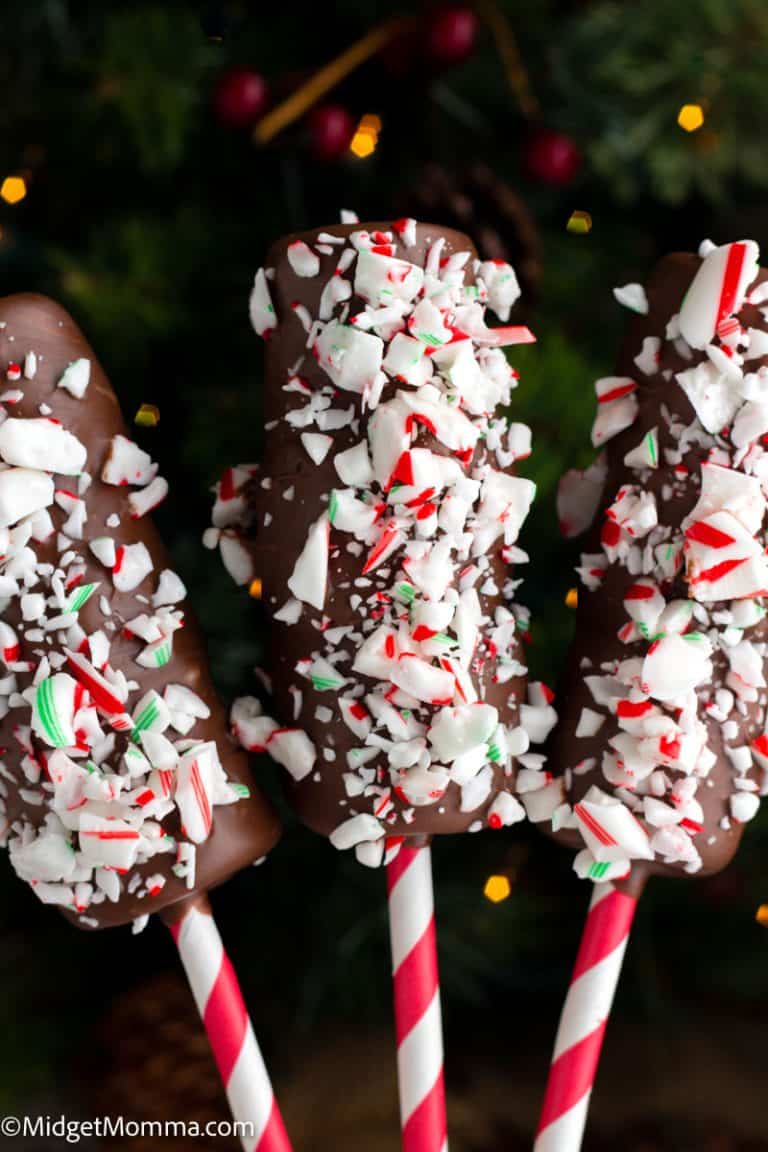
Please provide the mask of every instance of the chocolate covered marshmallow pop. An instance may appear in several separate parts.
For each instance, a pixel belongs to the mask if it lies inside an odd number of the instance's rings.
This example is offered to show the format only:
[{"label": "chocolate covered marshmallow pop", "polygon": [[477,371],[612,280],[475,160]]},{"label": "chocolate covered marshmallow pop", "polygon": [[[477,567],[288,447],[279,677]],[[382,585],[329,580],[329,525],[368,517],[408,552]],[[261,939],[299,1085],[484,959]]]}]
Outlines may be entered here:
[{"label": "chocolate covered marshmallow pop", "polygon": [[[303,821],[369,866],[389,862],[391,907],[418,904],[407,893],[409,866],[418,854],[421,893],[429,886],[428,854],[408,849],[395,865],[394,857],[407,839],[509,825],[529,815],[545,820],[562,801],[561,785],[551,784],[533,744],[544,740],[555,720],[549,692],[540,683],[527,686],[521,638],[528,628],[528,613],[514,602],[513,566],[528,560],[517,539],[535,493],[532,481],[514,474],[514,463],[530,454],[530,430],[504,416],[518,381],[503,348],[534,339],[525,327],[487,327],[486,304],[506,323],[519,291],[513,269],[503,262],[479,262],[470,240],[454,231],[406,219],[391,223],[347,224],[292,236],[277,242],[254,284],[251,321],[266,341],[265,417],[268,436],[262,467],[230,469],[219,484],[209,545],[218,545],[233,576],[258,592],[270,620],[268,665],[274,721],[251,698],[237,703],[233,726],[247,747],[265,748],[290,772],[294,807]],[[409,1148],[412,1113],[432,1106],[413,1092],[401,1067],[403,1140]],[[421,1084],[442,1093],[442,1056],[437,1041],[422,1059]],[[400,963],[398,917],[392,916],[395,987]],[[444,1139],[444,1115],[429,1129],[436,1150]],[[431,891],[423,900],[425,936],[432,917]],[[435,965],[432,978],[424,1011],[438,993]]]},{"label": "chocolate covered marshmallow pop", "polygon": [[[210,915],[205,891],[268,853],[279,835],[278,819],[252,784],[246,756],[229,737],[225,712],[214,691],[198,626],[182,606],[187,595],[148,514],[165,496],[169,487],[148,455],[128,438],[114,393],[81,333],[63,309],[44,297],[21,295],[0,300],[0,357],[6,386],[0,397],[0,646],[4,672],[0,685],[0,804],[4,842],[14,869],[44,903],[58,906],[77,926],[93,929],[132,922],[139,929],[154,911],[170,922],[207,1024],[236,1116],[277,1133],[265,1146],[286,1148],[281,1122],[262,1109],[269,1086],[233,974]],[[243,1059],[237,1069],[223,1048]]]},{"label": "chocolate covered marshmallow pop", "polygon": [[727,866],[737,849],[744,825],[756,815],[767,759],[764,601],[768,593],[768,573],[763,526],[768,486],[768,458],[762,442],[768,428],[768,277],[759,270],[757,244],[747,240],[718,247],[705,242],[698,256],[677,253],[661,261],[646,290],[635,283],[616,290],[617,299],[635,312],[615,376],[597,381],[598,410],[592,434],[594,446],[608,445],[603,458],[582,483],[571,473],[564,484],[561,519],[573,535],[601,509],[581,564],[577,630],[563,684],[561,717],[552,742],[553,763],[564,773],[569,803],[555,814],[554,827],[578,849],[575,870],[597,884],[572,987],[563,1014],[536,1150],[567,1152],[579,1148],[600,1045],[637,898],[648,875],[707,876]]}]

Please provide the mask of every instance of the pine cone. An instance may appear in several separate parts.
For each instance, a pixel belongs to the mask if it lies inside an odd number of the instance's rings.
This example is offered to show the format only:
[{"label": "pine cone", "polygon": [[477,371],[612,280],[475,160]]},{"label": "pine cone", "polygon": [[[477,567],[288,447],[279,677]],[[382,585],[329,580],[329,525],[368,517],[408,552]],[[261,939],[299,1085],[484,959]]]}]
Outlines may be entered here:
[{"label": "pine cone", "polygon": [[408,214],[465,231],[475,243],[482,259],[504,259],[514,266],[523,292],[522,303],[526,308],[534,302],[540,285],[542,269],[541,241],[535,221],[527,206],[520,196],[485,164],[477,163],[460,172],[453,173],[433,162],[423,169],[403,208]]},{"label": "pine cone", "polygon": [[[183,975],[167,972],[119,997],[101,1026],[96,1040],[99,1062],[88,1078],[93,1087],[92,1115],[105,1114],[138,1121],[196,1121],[202,1129],[209,1122],[230,1120],[228,1108],[204,1030]],[[102,1145],[103,1152],[154,1152],[162,1145],[163,1152],[189,1152],[190,1140],[170,1136],[162,1141],[150,1136],[128,1140],[108,1137]],[[238,1138],[195,1139],[194,1147],[202,1152],[237,1152],[241,1146]]]}]

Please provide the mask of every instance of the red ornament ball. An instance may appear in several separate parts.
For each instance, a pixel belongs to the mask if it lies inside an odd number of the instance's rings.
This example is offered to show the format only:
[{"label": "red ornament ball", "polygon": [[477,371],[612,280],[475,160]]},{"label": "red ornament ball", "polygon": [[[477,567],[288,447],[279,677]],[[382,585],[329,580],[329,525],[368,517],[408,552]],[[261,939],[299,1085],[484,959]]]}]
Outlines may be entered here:
[{"label": "red ornament ball", "polygon": [[337,159],[347,151],[356,129],[356,121],[345,107],[337,104],[328,103],[319,105],[312,109],[307,118],[307,124],[310,148],[316,157],[323,160]]},{"label": "red ornament ball", "polygon": [[457,64],[466,59],[474,51],[478,29],[478,18],[472,7],[454,6],[438,10],[428,26],[426,38],[427,51],[430,57],[441,64]]},{"label": "red ornament ball", "polygon": [[256,122],[266,110],[269,98],[268,87],[264,77],[257,73],[246,69],[233,69],[224,73],[220,78],[214,93],[214,106],[217,117],[221,123],[231,127],[244,128]]},{"label": "red ornament ball", "polygon": [[554,185],[566,185],[572,182],[581,167],[582,156],[574,141],[566,134],[547,129],[541,129],[531,136],[526,145],[524,156],[524,163],[529,175],[538,180]]}]

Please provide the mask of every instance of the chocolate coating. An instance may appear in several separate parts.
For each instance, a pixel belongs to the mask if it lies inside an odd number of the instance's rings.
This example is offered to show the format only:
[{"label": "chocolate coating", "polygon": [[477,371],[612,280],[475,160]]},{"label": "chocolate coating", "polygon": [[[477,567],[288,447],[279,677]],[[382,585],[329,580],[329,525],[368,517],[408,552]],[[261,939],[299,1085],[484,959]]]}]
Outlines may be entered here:
[{"label": "chocolate coating", "polygon": [[[152,688],[161,694],[168,683],[186,685],[210,707],[209,719],[197,719],[189,738],[216,742],[222,766],[229,780],[250,788],[250,797],[228,806],[215,806],[211,836],[198,846],[195,891],[207,890],[267,853],[279,837],[279,819],[253,783],[246,755],[229,736],[226,714],[213,688],[202,638],[192,614],[185,609],[185,626],[174,635],[174,651],[169,665],[148,669],[134,662],[142,643],[122,630],[122,624],[146,609],[136,595],[152,596],[160,571],[170,566],[168,555],[150,516],[132,520],[127,499],[132,489],[104,484],[99,475],[113,435],[128,434],[114,392],[85,339],[69,315],[54,302],[41,296],[22,294],[0,300],[0,362],[4,366],[34,350],[39,364],[35,378],[17,383],[25,395],[10,411],[15,418],[39,417],[39,405],[46,403],[55,417],[88,448],[85,469],[93,478],[87,493],[88,516],[82,538],[71,543],[86,564],[85,582],[100,582],[100,589],[80,610],[79,623],[89,633],[104,627],[106,618],[99,607],[101,594],[107,599],[116,628],[111,634],[110,665],[141,685],[133,701]],[[194,894],[173,872],[174,854],[160,854],[134,869],[143,876],[160,873],[167,883],[157,895],[130,895],[125,884],[118,902],[108,900],[89,906],[85,925],[74,910],[63,909],[74,923],[92,928],[123,924],[141,915],[158,912]],[[144,543],[155,568],[133,592],[120,592],[114,586],[109,573],[88,549],[90,539],[112,533],[117,544]],[[8,824],[21,820],[37,827],[46,815],[47,805],[30,803],[19,794],[18,787],[29,787],[20,770],[21,753],[12,733],[20,713],[13,708],[0,723],[0,741],[9,751],[4,759],[18,786],[9,785],[6,800]],[[69,363],[83,356],[91,361],[90,384],[82,400],[55,385]],[[38,660],[34,651],[42,646],[25,641],[18,596],[2,616],[19,633],[22,659]],[[57,564],[56,535],[34,547],[40,560]],[[171,837],[179,833],[178,812],[174,810],[162,824]],[[55,505],[49,510],[59,532],[66,515]],[[54,477],[56,489],[74,486],[72,477]],[[111,529],[104,524],[113,513],[120,517],[119,528]],[[36,754],[52,751],[33,735]],[[19,676],[21,689],[32,679]],[[56,638],[51,652],[61,647]]]},{"label": "chocolate coating", "polygon": [[[364,439],[371,413],[363,411],[360,394],[338,391],[334,403],[340,408],[354,407],[354,423],[333,432],[333,446],[319,466],[310,460],[300,438],[300,430],[285,421],[286,412],[301,407],[305,398],[283,391],[290,374],[297,372],[312,390],[328,386],[329,377],[306,350],[307,334],[296,315],[296,304],[303,305],[316,318],[322,289],[334,272],[339,250],[320,255],[320,273],[311,279],[297,275],[287,256],[289,246],[300,240],[316,251],[320,232],[346,238],[358,230],[389,232],[391,222],[334,225],[285,237],[272,247],[265,266],[275,270],[269,286],[278,323],[266,343],[265,416],[269,429],[261,471],[250,487],[251,543],[255,574],[263,581],[262,601],[269,618],[267,670],[272,682],[272,710],[280,724],[303,728],[319,750],[328,749],[335,758],[324,762],[319,754],[314,771],[302,781],[290,785],[291,801],[303,823],[327,836],[346,818],[358,812],[372,812],[376,801],[361,796],[350,799],[344,784],[348,753],[361,743],[336,712],[327,724],[316,718],[316,708],[334,702],[295,673],[297,663],[319,647],[319,628],[323,614],[305,605],[300,621],[291,627],[271,618],[290,595],[286,587],[309,528],[327,507],[327,493],[341,485],[333,457]],[[452,781],[439,802],[413,808],[394,791],[392,815],[387,818],[387,835],[398,837],[462,832],[486,820],[490,804],[500,791],[513,791],[516,775],[496,766],[490,797],[473,811],[461,811],[461,789]],[[349,601],[364,561],[344,548],[345,539],[333,532],[324,628],[359,623]],[[473,676],[480,699],[498,708],[500,721],[516,726],[527,679],[521,675],[497,684],[494,658],[486,652]],[[469,238],[448,228],[418,222],[413,245],[398,247],[396,256],[422,267],[435,239],[444,240],[443,259],[462,252],[477,256]],[[511,570],[499,555],[503,539],[497,539],[488,558],[499,591],[479,597],[484,616],[492,616],[496,606],[506,602],[501,589]],[[411,447],[427,447],[438,456],[449,453],[435,437],[422,430]],[[366,305],[354,294],[349,303],[352,317]],[[357,645],[347,638],[338,647],[353,658]],[[397,387],[390,381],[381,393],[382,404],[394,395]],[[480,440],[468,469],[486,456]],[[514,639],[514,656],[525,663],[520,640]],[[302,690],[298,712],[292,688]],[[377,681],[358,675],[371,691]],[[287,487],[294,490],[289,503],[282,496]],[[271,487],[265,490],[261,477],[270,477]],[[467,266],[467,282],[472,282],[471,261]]]},{"label": "chocolate coating", "polygon": [[[604,507],[610,504],[623,484],[638,483],[657,498],[660,522],[679,527],[698,501],[700,471],[710,452],[709,446],[692,442],[681,459],[693,481],[668,491],[673,471],[664,461],[665,450],[678,448],[662,412],[662,406],[687,427],[695,420],[695,409],[673,375],[706,360],[706,354],[693,349],[688,359],[664,336],[669,320],[678,313],[686,293],[702,262],[698,256],[676,252],[659,262],[646,287],[649,314],[632,316],[617,366],[617,375],[637,380],[638,413],[634,423],[611,440],[606,447],[607,475],[597,518],[582,548],[585,553],[599,552]],[[611,563],[597,589],[580,588],[576,622],[576,632],[558,694],[559,722],[550,740],[553,768],[564,773],[586,758],[596,758],[596,766],[585,774],[571,775],[570,801],[577,804],[593,784],[610,793],[600,763],[616,727],[609,719],[595,736],[576,737],[576,730],[583,707],[595,708],[584,674],[599,673],[601,665],[646,654],[648,641],[623,644],[616,634],[629,620],[623,603],[626,590],[636,579],[622,564]],[[703,829],[692,837],[703,866],[694,875],[707,876],[724,869],[736,853],[745,826],[731,818],[728,801],[733,794],[734,771],[725,749],[747,744],[764,730],[765,695],[731,715],[739,730],[735,737],[726,741],[720,723],[704,712],[703,706],[724,683],[729,664],[721,649],[712,655],[713,673],[711,682],[698,687],[699,717],[706,725],[708,746],[716,761],[695,795],[703,809]],[[637,479],[637,472],[626,466],[624,458],[652,428],[658,428],[659,467]],[[630,885],[636,892],[648,875],[689,875],[682,863],[667,864],[657,861],[634,860]],[[635,360],[647,336],[662,340],[657,370],[648,375],[638,371]],[[741,327],[766,329],[766,322],[758,309],[746,303],[738,314]],[[685,599],[691,594],[682,573],[661,588],[666,599]],[[748,638],[759,645],[768,639],[765,619],[749,629]],[[571,846],[584,847],[576,832],[560,832],[557,838]],[[764,358],[749,360],[750,372],[765,364]],[[761,271],[755,283],[763,283],[768,277]],[[748,775],[757,780],[755,768]],[[586,657],[591,667],[581,666]]]}]

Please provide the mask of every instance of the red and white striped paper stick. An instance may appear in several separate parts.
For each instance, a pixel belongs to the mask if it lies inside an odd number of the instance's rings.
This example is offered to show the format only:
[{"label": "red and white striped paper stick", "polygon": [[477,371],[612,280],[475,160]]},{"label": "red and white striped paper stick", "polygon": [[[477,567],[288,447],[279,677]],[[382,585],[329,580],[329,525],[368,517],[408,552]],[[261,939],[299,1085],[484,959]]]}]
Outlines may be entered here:
[{"label": "red and white striped paper stick", "polygon": [[618,891],[609,883],[596,886],[588,912],[568,993],[562,1011],[534,1148],[534,1152],[578,1152],[581,1146],[590,1098],[605,1032],[637,902],[637,896]]},{"label": "red and white striped paper stick", "polygon": [[447,1130],[443,1062],[442,1026],[432,884],[430,847],[410,847],[405,844],[387,867],[388,902],[392,961],[402,1144],[403,1152],[447,1152]]},{"label": "red and white striped paper stick", "polygon": [[246,1123],[253,1135],[238,1133],[247,1152],[291,1152],[291,1146],[274,1095],[271,1083],[247,1013],[235,972],[225,950],[206,897],[199,897],[178,922],[169,924],[199,1012],[207,1033],[234,1120]]}]

